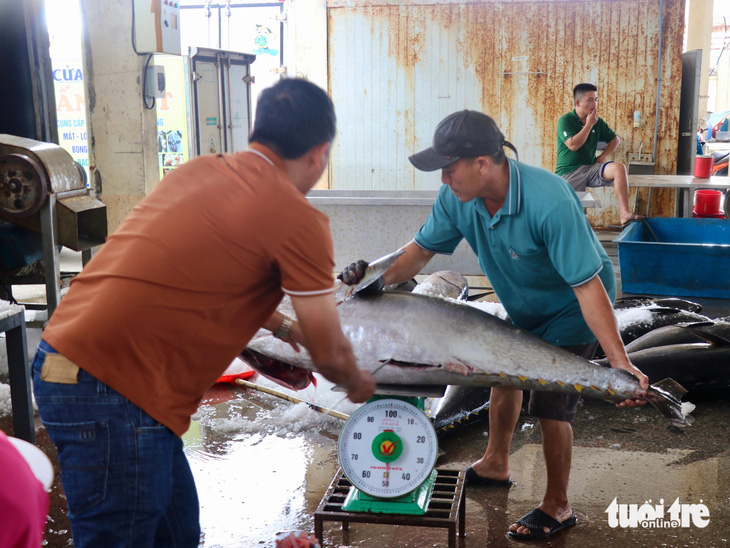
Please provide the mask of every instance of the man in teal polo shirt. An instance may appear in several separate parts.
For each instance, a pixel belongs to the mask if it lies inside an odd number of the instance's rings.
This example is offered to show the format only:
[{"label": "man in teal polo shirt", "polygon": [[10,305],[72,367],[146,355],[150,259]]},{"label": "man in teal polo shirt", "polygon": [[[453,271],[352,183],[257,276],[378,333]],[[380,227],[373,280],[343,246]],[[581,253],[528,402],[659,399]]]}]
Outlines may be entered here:
[{"label": "man in teal polo shirt", "polygon": [[[628,203],[628,177],[625,165],[607,159],[618,147],[620,140],[606,122],[597,115],[598,98],[596,86],[587,82],[576,85],[573,91],[575,109],[559,118],[557,129],[557,142],[558,150],[556,168],[556,173],[566,179],[576,192],[586,191],[586,187],[604,186],[612,183],[619,203],[619,215],[621,224],[645,218],[630,211]],[[596,152],[599,141],[607,143],[606,149],[596,158]]]},{"label": "man in teal polo shirt", "polygon": [[[393,284],[413,278],[436,253],[451,254],[464,237],[478,256],[480,265],[514,324],[587,358],[593,357],[597,338],[614,368],[625,369],[639,378],[643,390],[648,388],[647,377],[630,363],[620,337],[612,306],[616,288],[613,267],[582,212],[578,198],[565,181],[550,172],[505,158],[504,145],[513,149],[491,118],[479,112],[466,110],[448,116],[437,126],[431,147],[410,157],[411,164],[422,171],[442,170],[442,186],[428,219],[400,258],[383,276],[382,284]],[[528,411],[539,419],[548,476],[546,492],[540,504],[510,527],[509,535],[519,539],[541,538],[577,523],[567,493],[572,451],[572,426],[579,397],[557,393],[532,391]],[[466,483],[494,487],[510,487],[509,450],[522,403],[522,392],[511,388],[492,387],[489,412],[490,436],[484,456],[467,469]],[[366,262],[360,261],[347,267],[339,276],[347,283],[355,283],[361,279]],[[628,400],[618,405],[633,406],[644,402]]]}]

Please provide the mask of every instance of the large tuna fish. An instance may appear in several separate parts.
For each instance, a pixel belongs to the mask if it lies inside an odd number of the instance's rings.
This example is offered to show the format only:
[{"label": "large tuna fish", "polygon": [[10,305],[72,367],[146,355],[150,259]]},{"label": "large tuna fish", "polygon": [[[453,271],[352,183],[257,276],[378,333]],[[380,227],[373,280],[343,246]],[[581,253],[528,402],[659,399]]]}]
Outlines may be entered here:
[{"label": "large tuna fish", "polygon": [[[718,345],[710,343],[683,343],[665,345],[642,349],[628,354],[630,361],[649,377],[650,382],[670,376],[674,379],[679,380],[688,391],[688,396],[694,400],[727,399],[730,386],[730,345]],[[603,360],[597,360],[598,364],[609,365]]]},{"label": "large tuna fish", "polygon": [[430,414],[435,430],[439,436],[457,431],[459,428],[488,419],[491,387],[455,385],[451,385],[446,388],[443,398],[435,399],[432,405]]},{"label": "large tuna fish", "polygon": [[[454,432],[460,427],[480,421],[488,418],[489,401],[491,388],[482,386],[460,385],[449,385],[446,389],[443,397],[434,399],[430,411],[433,425],[438,435]],[[465,277],[456,271],[438,271],[428,276],[413,289],[412,293],[447,298],[463,301],[467,301],[469,290],[468,283]]]},{"label": "large tuna fish", "polygon": [[467,300],[469,290],[468,283],[465,277],[456,271],[445,270],[433,273],[428,276],[413,289],[412,293],[417,294],[461,300]]},{"label": "large tuna fish", "polygon": [[[370,297],[356,297],[341,303],[338,307],[342,328],[352,345],[359,367],[374,372],[378,383],[393,385],[458,385],[507,386],[516,388],[578,393],[584,396],[617,402],[640,397],[641,391],[637,380],[625,371],[601,367],[471,306],[444,299],[406,293],[386,292]],[[280,378],[285,371],[290,385],[306,386],[308,381],[301,379],[293,382],[297,367],[313,372],[314,367],[306,351],[296,352],[291,346],[276,339],[267,331],[252,340],[241,355],[247,362],[269,376]],[[666,379],[648,390],[644,397],[674,423],[685,426],[688,422],[682,413],[680,399],[686,391],[674,381]]]},{"label": "large tuna fish", "polygon": [[[718,399],[727,398],[730,385],[730,322],[725,318],[710,322],[665,326],[651,331],[627,345],[626,350],[632,362],[652,381],[670,376],[682,384],[688,391],[688,396],[695,400]],[[598,360],[603,365],[609,365],[603,360]]]},{"label": "large tuna fish", "polygon": [[627,345],[636,339],[649,332],[664,326],[682,323],[696,323],[711,322],[710,318],[698,313],[676,308],[670,308],[659,306],[649,305],[630,308],[619,308],[614,311],[624,345]]},{"label": "large tuna fish", "polygon": [[645,334],[626,345],[626,352],[632,352],[662,346],[690,343],[696,343],[705,342],[730,348],[730,322],[720,319],[715,321],[683,324],[664,326],[653,330]]},{"label": "large tuna fish", "polygon": [[704,308],[701,304],[688,300],[675,297],[658,297],[636,296],[624,296],[615,301],[614,308],[618,310],[641,307],[655,307],[670,308],[697,313],[701,312]]}]

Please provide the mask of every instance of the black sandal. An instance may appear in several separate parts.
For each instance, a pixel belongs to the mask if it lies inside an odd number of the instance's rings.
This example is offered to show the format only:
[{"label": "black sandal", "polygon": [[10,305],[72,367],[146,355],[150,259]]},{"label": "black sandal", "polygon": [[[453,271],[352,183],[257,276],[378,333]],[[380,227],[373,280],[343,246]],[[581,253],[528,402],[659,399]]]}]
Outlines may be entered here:
[{"label": "black sandal", "polygon": [[[509,537],[518,540],[532,540],[541,539],[551,535],[563,529],[576,525],[578,517],[574,514],[563,522],[560,522],[555,519],[536,507],[531,511],[515,522],[530,529],[530,534],[526,535],[517,533],[513,531],[508,532]],[[545,532],[544,527],[549,528],[549,532]]]},{"label": "black sandal", "polygon": [[511,479],[499,480],[479,476],[475,470],[470,466],[465,470],[465,484],[472,486],[495,487],[511,487],[514,483]]}]

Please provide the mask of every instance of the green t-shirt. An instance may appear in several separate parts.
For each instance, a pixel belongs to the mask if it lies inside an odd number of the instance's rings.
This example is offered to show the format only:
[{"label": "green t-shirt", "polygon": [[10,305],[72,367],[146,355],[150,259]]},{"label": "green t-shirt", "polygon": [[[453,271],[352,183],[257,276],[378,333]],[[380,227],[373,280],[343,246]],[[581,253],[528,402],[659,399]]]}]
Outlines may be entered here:
[{"label": "green t-shirt", "polygon": [[565,141],[578,133],[583,129],[584,125],[574,110],[560,117],[557,126],[557,143],[558,149],[555,173],[559,175],[569,174],[581,166],[594,164],[598,142],[610,142],[617,136],[603,119],[599,117],[584,144],[577,151],[572,151],[565,145]]}]

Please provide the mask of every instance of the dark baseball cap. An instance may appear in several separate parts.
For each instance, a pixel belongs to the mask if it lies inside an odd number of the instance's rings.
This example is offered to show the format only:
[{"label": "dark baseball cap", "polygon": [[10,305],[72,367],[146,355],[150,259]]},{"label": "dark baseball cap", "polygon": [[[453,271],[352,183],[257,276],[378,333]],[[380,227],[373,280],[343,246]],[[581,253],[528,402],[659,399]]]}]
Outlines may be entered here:
[{"label": "dark baseball cap", "polygon": [[471,110],[464,110],[450,115],[441,121],[435,131],[432,146],[409,157],[410,162],[418,169],[422,171],[432,171],[440,169],[462,158],[471,158],[493,154],[506,144],[503,135],[492,118],[480,112]]}]

